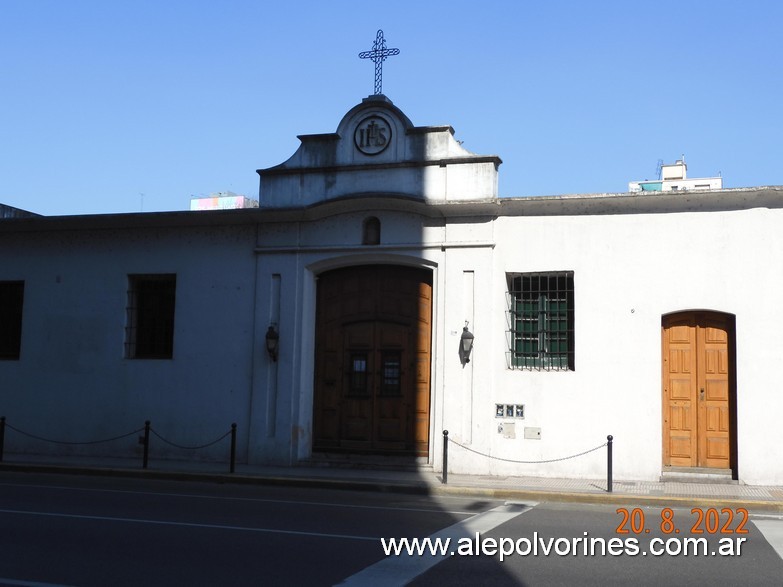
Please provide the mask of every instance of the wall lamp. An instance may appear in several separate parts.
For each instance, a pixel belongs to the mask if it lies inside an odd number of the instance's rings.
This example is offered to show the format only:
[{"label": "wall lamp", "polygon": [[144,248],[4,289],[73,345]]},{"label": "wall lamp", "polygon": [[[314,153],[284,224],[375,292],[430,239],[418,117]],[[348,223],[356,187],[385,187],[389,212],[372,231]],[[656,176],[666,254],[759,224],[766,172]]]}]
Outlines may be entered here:
[{"label": "wall lamp", "polygon": [[470,362],[470,356],[473,346],[474,340],[474,336],[468,329],[468,322],[466,320],[460,340],[459,356],[463,367]]},{"label": "wall lamp", "polygon": [[268,353],[272,361],[276,362],[278,358],[279,338],[279,333],[275,329],[274,325],[270,325],[267,332],[265,337],[266,347]]}]

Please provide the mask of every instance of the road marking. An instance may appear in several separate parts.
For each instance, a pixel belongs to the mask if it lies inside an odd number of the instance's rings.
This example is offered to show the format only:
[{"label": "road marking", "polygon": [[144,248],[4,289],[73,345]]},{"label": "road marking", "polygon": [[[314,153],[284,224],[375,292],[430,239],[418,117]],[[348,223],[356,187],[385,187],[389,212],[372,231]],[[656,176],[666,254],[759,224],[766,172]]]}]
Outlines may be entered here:
[{"label": "road marking", "polygon": [[760,519],[763,520],[779,520],[783,521],[783,514],[759,514],[755,513],[751,515],[752,520]]},{"label": "road marking", "polygon": [[61,486],[51,486],[22,484],[0,483],[0,486],[6,486],[43,489],[50,490],[65,490],[89,492],[96,492],[168,497],[251,502],[335,507],[360,509],[438,513],[471,516],[476,515],[476,511],[457,511],[427,508],[397,507],[361,505],[341,503],[270,499],[264,498],[236,497],[160,492],[108,489],[88,488]]},{"label": "road marking", "polygon": [[70,587],[66,585],[32,581],[20,580],[5,578],[0,577],[0,586],[5,587],[5,586],[20,587]]},{"label": "road marking", "polygon": [[753,518],[752,522],[759,530],[767,541],[783,560],[783,521],[770,519],[764,519],[762,520]]},{"label": "road marking", "polygon": [[281,534],[316,537],[332,538],[380,542],[380,538],[376,537],[311,532],[249,527],[169,521],[99,516],[46,512],[25,511],[17,510],[0,509],[0,513],[20,515],[39,516],[116,522],[189,527],[199,528],[229,530],[276,534]]},{"label": "road marking", "polygon": [[[389,556],[380,561],[349,577],[339,584],[340,587],[357,587],[367,585],[375,587],[390,587],[406,584],[447,558],[450,554],[438,555],[428,552],[421,556]],[[429,536],[431,541],[450,539],[453,544],[463,538],[472,538],[478,533],[485,533],[510,520],[532,509],[538,503],[533,502],[525,504],[515,504],[509,503],[492,509],[457,523]]]}]

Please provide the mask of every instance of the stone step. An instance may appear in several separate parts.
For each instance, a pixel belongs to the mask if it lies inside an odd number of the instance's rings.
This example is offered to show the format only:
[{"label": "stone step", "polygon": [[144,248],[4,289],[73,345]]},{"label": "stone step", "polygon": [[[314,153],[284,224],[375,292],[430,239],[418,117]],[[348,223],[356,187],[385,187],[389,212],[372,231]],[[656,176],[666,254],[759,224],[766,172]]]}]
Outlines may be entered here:
[{"label": "stone step", "polygon": [[699,483],[722,484],[739,484],[739,481],[733,479],[731,469],[722,469],[691,467],[665,467],[662,472],[660,480],[663,482],[684,482]]}]

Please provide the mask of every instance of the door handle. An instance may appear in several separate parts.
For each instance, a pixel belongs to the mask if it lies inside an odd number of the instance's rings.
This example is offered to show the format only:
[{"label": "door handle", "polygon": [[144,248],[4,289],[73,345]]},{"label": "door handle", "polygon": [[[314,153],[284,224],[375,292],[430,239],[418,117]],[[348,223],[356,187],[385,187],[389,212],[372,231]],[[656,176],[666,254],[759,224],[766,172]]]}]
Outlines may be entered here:
[{"label": "door handle", "polygon": [[700,400],[703,401],[704,401],[704,396],[705,392],[704,388],[701,388],[700,391]]}]

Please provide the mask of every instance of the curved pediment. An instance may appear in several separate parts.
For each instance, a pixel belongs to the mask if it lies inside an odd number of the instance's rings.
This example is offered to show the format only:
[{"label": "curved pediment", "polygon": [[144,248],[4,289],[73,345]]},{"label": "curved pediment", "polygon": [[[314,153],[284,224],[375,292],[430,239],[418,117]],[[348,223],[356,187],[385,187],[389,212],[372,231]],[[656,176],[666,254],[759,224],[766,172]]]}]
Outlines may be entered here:
[{"label": "curved pediment", "polygon": [[471,200],[497,197],[497,169],[501,161],[497,156],[480,156],[467,151],[453,138],[454,130],[449,126],[416,127],[405,114],[383,95],[375,95],[365,99],[342,118],[335,133],[307,135],[299,135],[301,145],[289,159],[280,165],[258,171],[261,178],[259,200],[260,208],[299,207],[357,194],[384,194],[394,192],[424,201]]}]

